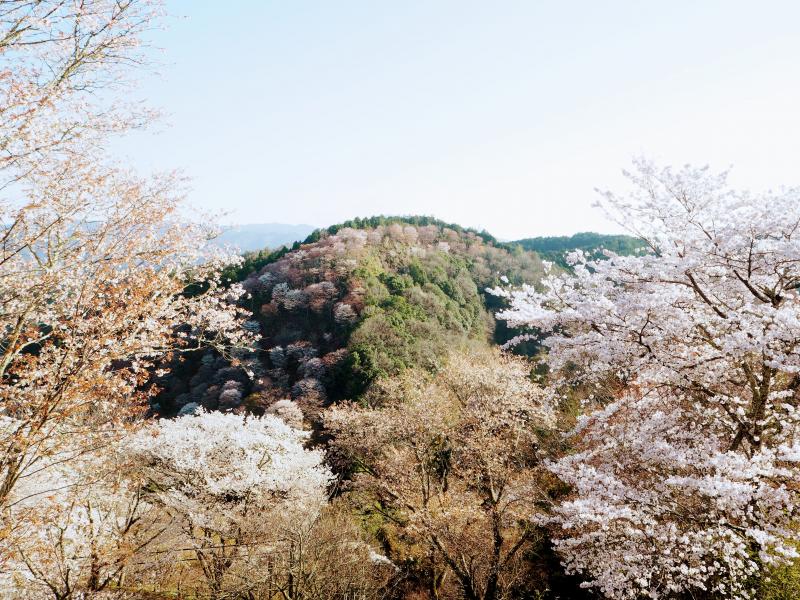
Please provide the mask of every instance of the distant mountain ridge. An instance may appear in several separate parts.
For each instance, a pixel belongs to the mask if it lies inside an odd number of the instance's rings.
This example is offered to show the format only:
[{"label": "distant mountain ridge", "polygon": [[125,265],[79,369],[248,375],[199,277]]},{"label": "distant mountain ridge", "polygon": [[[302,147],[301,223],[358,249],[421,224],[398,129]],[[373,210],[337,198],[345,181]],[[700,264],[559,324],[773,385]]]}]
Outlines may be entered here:
[{"label": "distant mountain ridge", "polygon": [[285,246],[291,246],[294,242],[303,240],[318,228],[307,224],[263,223],[261,224],[246,224],[229,226],[224,228],[222,233],[214,242],[220,245],[228,245],[236,247],[242,252],[250,252],[268,248],[273,249]]},{"label": "distant mountain ridge", "polygon": [[253,269],[258,269],[307,244],[313,244],[325,236],[335,235],[342,229],[362,230],[395,224],[423,227],[430,226],[476,236],[485,243],[514,252],[514,247],[536,253],[542,258],[567,269],[566,254],[574,250],[582,250],[593,258],[599,258],[604,249],[618,254],[629,255],[644,251],[646,247],[645,242],[632,236],[621,234],[602,234],[594,232],[581,232],[568,236],[541,236],[503,242],[485,230],[479,230],[446,222],[431,216],[419,215],[379,215],[371,217],[356,218],[326,227],[316,227],[305,224],[284,224],[280,223],[246,224],[231,226],[225,229],[222,235],[215,240],[217,244],[237,247],[245,257],[245,264],[238,268],[234,279],[240,279]]},{"label": "distant mountain ridge", "polygon": [[602,250],[607,250],[622,255],[629,255],[644,251],[647,244],[642,240],[631,236],[619,234],[601,234],[593,232],[581,232],[570,236],[535,237],[518,240],[510,243],[521,246],[525,250],[536,252],[541,258],[558,264],[563,267],[567,266],[565,258],[566,253],[576,250],[582,250],[594,258],[599,257]]},{"label": "distant mountain ridge", "polygon": [[380,215],[369,217],[357,217],[334,225],[319,227],[307,224],[265,223],[252,223],[224,226],[222,234],[216,239],[216,243],[235,246],[244,253],[268,249],[275,250],[285,246],[291,247],[295,242],[312,243],[319,240],[322,235],[332,235],[342,228],[367,229],[398,223],[406,225],[446,227],[458,232],[469,232],[496,246],[509,248],[518,245],[526,250],[535,251],[547,259],[568,251],[579,249],[589,252],[602,248],[621,254],[628,254],[639,251],[645,246],[644,242],[632,236],[621,234],[603,234],[595,232],[581,232],[568,236],[538,236],[516,240],[500,240],[487,231],[462,226],[425,215]]}]

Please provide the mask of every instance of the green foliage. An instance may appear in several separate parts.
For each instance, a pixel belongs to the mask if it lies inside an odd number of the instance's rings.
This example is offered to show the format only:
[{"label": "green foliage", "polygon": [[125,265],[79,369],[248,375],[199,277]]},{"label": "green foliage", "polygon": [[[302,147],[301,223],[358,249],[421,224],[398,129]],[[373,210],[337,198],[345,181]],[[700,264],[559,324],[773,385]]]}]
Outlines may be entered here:
[{"label": "green foliage", "polygon": [[568,267],[564,257],[567,252],[575,250],[582,250],[597,259],[601,256],[600,250],[605,249],[621,255],[632,255],[643,251],[647,246],[643,240],[628,235],[608,235],[591,232],[582,232],[571,236],[539,237],[523,239],[516,242],[523,249],[536,252],[543,258],[566,268]]},{"label": "green foliage", "polygon": [[409,264],[407,268],[409,276],[410,276],[415,284],[421,286],[428,282],[427,274],[425,270],[421,264],[418,260],[412,260]]},{"label": "green foliage", "polygon": [[767,572],[766,577],[760,582],[758,598],[765,600],[794,600],[800,597],[800,561],[796,561],[792,564],[773,568]]},{"label": "green foliage", "polygon": [[409,276],[384,272],[380,274],[379,279],[387,288],[390,294],[394,295],[401,294],[405,290],[414,285],[414,280]]},{"label": "green foliage", "polygon": [[372,268],[359,268],[358,273],[364,277],[365,307],[360,322],[350,336],[348,347],[350,354],[348,366],[354,381],[347,391],[360,393],[375,379],[399,374],[407,368],[418,366],[429,369],[436,368],[440,358],[450,346],[471,338],[488,341],[490,319],[485,310],[477,286],[468,269],[468,263],[459,257],[437,252],[421,257],[394,259],[395,267],[375,274],[375,255],[366,261]]}]

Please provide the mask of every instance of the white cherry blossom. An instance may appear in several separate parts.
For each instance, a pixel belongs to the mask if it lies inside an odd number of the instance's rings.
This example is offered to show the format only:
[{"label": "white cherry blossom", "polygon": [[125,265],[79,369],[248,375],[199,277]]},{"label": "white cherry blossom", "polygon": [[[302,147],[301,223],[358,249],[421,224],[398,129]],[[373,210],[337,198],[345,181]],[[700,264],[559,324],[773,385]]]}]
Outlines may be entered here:
[{"label": "white cherry blossom", "polygon": [[590,261],[579,251],[570,256],[574,272],[550,274],[540,291],[531,287],[497,290],[510,304],[498,317],[543,336],[555,385],[576,382],[602,387],[612,382],[610,403],[583,418],[574,433],[575,453],[553,463],[552,470],[573,487],[572,495],[555,510],[552,522],[559,532],[557,546],[569,569],[586,574],[590,583],[611,598],[668,597],[672,594],[707,590],[737,598],[754,597],[747,580],[769,565],[797,557],[791,528],[797,516],[797,483],[800,478],[797,459],[800,316],[800,194],[795,189],[756,195],[729,189],[725,174],[712,174],[707,168],[660,169],[641,161],[630,177],[637,189],[626,197],[605,193],[603,206],[632,232],[649,242],[650,253],[625,257],[607,253],[607,260]]}]

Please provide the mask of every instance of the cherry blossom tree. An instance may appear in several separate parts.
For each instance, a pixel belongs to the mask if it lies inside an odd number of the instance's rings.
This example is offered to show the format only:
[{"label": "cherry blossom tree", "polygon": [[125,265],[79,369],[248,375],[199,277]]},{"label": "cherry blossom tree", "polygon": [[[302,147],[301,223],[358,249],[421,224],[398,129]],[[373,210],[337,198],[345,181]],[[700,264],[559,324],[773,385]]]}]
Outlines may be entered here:
[{"label": "cherry blossom tree", "polygon": [[373,494],[381,516],[400,529],[410,545],[426,548],[420,559],[429,564],[428,575],[430,592],[439,598],[446,580],[454,578],[457,596],[473,600],[505,599],[521,577],[520,559],[534,532],[526,523],[542,494],[536,473],[538,432],[552,427],[553,414],[543,392],[531,382],[528,365],[522,360],[494,353],[462,355],[456,352],[435,378],[414,372],[399,378],[380,381],[370,394],[371,407],[339,406],[329,409],[325,422],[333,437],[332,448],[337,455],[355,463],[355,489]]},{"label": "cherry blossom tree", "polygon": [[[135,421],[153,390],[144,386],[162,357],[208,345],[227,353],[228,347],[248,345],[254,337],[239,326],[243,312],[234,304],[243,292],[240,287],[223,288],[218,281],[221,270],[232,258],[204,247],[212,231],[181,209],[182,182],[174,173],[143,179],[114,163],[105,152],[113,135],[144,125],[151,116],[123,99],[134,67],[144,63],[143,36],[154,25],[159,3],[146,0],[8,1],[0,5],[0,420],[0,572],[26,541],[57,524],[26,508],[30,480],[52,483],[53,489],[37,488],[37,496],[57,495],[65,481],[42,474],[74,460],[76,467],[100,448],[112,446]],[[82,508],[71,513],[80,521]]]},{"label": "cherry blossom tree", "polygon": [[557,545],[569,569],[587,574],[589,583],[611,598],[665,597],[704,593],[747,599],[754,596],[753,580],[771,566],[798,557],[794,546],[800,454],[798,416],[800,313],[800,192],[792,190],[755,195],[730,189],[725,174],[714,174],[705,168],[660,169],[642,160],[629,176],[636,188],[628,197],[605,193],[603,206],[621,223],[648,243],[650,251],[643,255],[591,261],[578,252],[570,257],[575,273],[550,275],[541,291],[529,286],[497,291],[511,303],[499,316],[514,326],[529,327],[543,336],[555,383],[616,384],[609,402],[580,419],[574,438],[576,453],[555,462],[551,469],[574,488],[572,496],[554,510],[553,523],[559,534]]},{"label": "cherry blossom tree", "polygon": [[233,590],[252,589],[261,583],[254,565],[265,553],[277,557],[297,551],[291,543],[299,533],[315,522],[327,500],[327,489],[333,476],[324,465],[322,451],[303,448],[309,434],[289,426],[275,415],[255,416],[201,412],[171,420],[161,420],[140,432],[127,443],[130,457],[143,465],[151,502],[157,503],[179,520],[183,535],[181,547],[192,552],[201,567],[211,596],[216,599]]},{"label": "cherry blossom tree", "polygon": [[[169,519],[155,506],[145,500],[136,465],[126,460],[118,445],[107,444],[90,452],[84,446],[76,457],[43,465],[26,473],[15,488],[14,514],[26,513],[27,518],[16,520],[13,551],[0,576],[0,596],[69,599],[85,593],[96,593],[123,586],[132,564],[140,562],[170,527]],[[58,451],[64,453],[64,444],[60,441]],[[82,445],[82,440],[76,440],[76,445]]]},{"label": "cherry blossom tree", "polygon": [[10,183],[22,180],[31,172],[57,161],[76,156],[90,157],[98,146],[105,146],[109,135],[144,125],[153,115],[152,111],[141,108],[117,92],[129,90],[131,67],[147,63],[143,35],[154,26],[154,18],[161,12],[159,0],[85,0],[78,2],[58,0],[5,0],[0,10],[0,189],[6,189]]}]

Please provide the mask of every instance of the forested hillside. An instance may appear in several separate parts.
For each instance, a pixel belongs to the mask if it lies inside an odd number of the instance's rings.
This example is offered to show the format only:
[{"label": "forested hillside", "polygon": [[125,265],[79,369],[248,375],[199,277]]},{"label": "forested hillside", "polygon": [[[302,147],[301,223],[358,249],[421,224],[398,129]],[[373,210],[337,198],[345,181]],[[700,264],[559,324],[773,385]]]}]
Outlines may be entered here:
[{"label": "forested hillside", "polygon": [[591,259],[600,258],[605,250],[622,255],[630,255],[646,251],[647,245],[643,240],[627,235],[610,235],[591,232],[581,232],[571,236],[537,237],[522,239],[512,243],[520,245],[524,249],[538,253],[541,258],[554,262],[563,267],[567,267],[566,254],[575,250],[580,250],[586,253]]},{"label": "forested hillside", "polygon": [[[488,234],[467,230],[426,217],[376,218],[353,221],[315,232],[302,244],[294,244],[294,248],[246,255],[245,264],[227,275],[239,279],[248,294],[242,305],[254,315],[245,326],[261,335],[260,352],[241,356],[238,367],[212,350],[180,356],[172,366],[171,374],[156,382],[164,390],[156,399],[156,411],[171,414],[198,406],[208,409],[230,409],[242,407],[259,413],[283,397],[297,400],[311,415],[335,400],[359,398],[375,379],[397,375],[412,366],[435,371],[449,348],[507,339],[511,335],[503,323],[497,325],[491,312],[502,304],[484,290],[505,282],[539,281],[545,270],[537,254],[499,243]],[[247,370],[258,374],[248,378]]]}]

